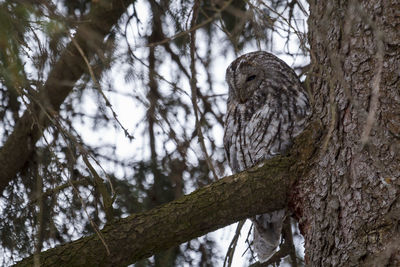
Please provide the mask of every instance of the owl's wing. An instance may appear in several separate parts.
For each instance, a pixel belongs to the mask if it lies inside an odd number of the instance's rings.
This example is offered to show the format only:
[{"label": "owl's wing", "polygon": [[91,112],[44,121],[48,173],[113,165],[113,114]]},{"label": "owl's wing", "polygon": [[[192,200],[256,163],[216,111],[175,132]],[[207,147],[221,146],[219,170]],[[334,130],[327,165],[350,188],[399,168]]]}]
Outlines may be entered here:
[{"label": "owl's wing", "polygon": [[227,133],[227,129],[225,127],[224,137],[223,139],[224,147],[226,158],[228,161],[229,166],[231,163],[230,153],[230,149],[232,145],[231,139],[228,135]]}]

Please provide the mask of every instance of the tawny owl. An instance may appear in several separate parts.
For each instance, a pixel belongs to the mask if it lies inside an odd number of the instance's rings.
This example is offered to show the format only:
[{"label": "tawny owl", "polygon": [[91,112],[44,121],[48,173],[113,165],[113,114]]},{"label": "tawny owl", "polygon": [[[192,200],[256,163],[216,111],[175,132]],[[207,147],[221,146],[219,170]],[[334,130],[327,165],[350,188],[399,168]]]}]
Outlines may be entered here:
[{"label": "tawny owl", "polygon": [[[303,88],[296,73],[284,62],[270,53],[259,51],[242,55],[230,64],[226,72],[226,80],[229,86],[229,95],[227,105],[227,113],[225,122],[224,145],[228,161],[233,172],[240,172],[276,155],[283,153],[289,148],[294,138],[302,132],[305,127],[311,111],[307,94]],[[254,226],[254,249],[261,263],[268,260],[275,252],[279,244],[283,221],[286,215],[284,210],[279,210],[268,214],[258,215],[252,219]]]}]

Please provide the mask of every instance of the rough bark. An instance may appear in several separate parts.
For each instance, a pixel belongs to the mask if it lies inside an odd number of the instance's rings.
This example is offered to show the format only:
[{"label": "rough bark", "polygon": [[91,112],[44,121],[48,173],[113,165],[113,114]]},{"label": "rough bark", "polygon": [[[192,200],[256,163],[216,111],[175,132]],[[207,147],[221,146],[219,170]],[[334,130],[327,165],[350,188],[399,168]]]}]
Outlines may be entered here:
[{"label": "rough bark", "polygon": [[309,78],[314,100],[314,115],[321,120],[325,128],[325,139],[312,171],[299,182],[293,204],[301,221],[301,227],[306,240],[306,263],[310,266],[398,266],[400,262],[399,220],[400,210],[399,194],[400,182],[400,14],[400,2],[393,0],[370,1],[310,1],[309,38],[311,46],[312,72]]},{"label": "rough bark", "polygon": [[[223,178],[188,195],[147,212],[132,215],[127,218],[114,222],[104,228],[101,232],[110,253],[108,256],[104,245],[96,234],[40,253],[40,260],[41,266],[126,266],[161,251],[248,217],[286,207],[288,193],[295,180],[309,171],[309,161],[315,154],[315,146],[320,138],[319,123],[313,123],[297,140],[290,155],[277,157],[264,163],[262,167],[257,167],[241,173]],[[33,266],[33,257],[30,257],[17,264],[17,266]]]},{"label": "rough bark", "polygon": [[117,0],[113,1],[99,1],[93,2],[93,6],[91,11],[84,23],[79,26],[74,37],[76,43],[71,41],[67,46],[56,63],[52,67],[47,80],[43,87],[39,90],[37,102],[33,102],[27,109],[15,126],[13,132],[8,138],[3,147],[0,148],[0,192],[3,192],[8,183],[13,179],[31,157],[36,143],[43,133],[49,124],[49,118],[46,113],[54,115],[58,112],[60,106],[68,95],[72,90],[76,82],[87,69],[84,59],[78,50],[76,44],[81,48],[86,57],[90,60],[94,55],[94,51],[100,51],[105,37],[109,33],[112,26],[115,25],[120,17],[125,11],[131,1],[129,0]]}]

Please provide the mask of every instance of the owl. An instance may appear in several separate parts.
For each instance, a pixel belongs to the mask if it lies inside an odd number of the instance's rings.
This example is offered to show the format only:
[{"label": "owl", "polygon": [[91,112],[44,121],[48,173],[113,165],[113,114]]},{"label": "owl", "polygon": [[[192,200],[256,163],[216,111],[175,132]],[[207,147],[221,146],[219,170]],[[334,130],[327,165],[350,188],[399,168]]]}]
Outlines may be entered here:
[{"label": "owl", "polygon": [[[296,73],[283,61],[271,54],[263,51],[257,51],[240,56],[229,65],[226,72],[226,81],[229,87],[229,92],[227,104],[227,113],[225,118],[224,141],[224,146],[228,162],[233,172],[237,173],[254,166],[263,161],[285,152],[291,145],[294,138],[302,132],[306,125],[311,112],[308,96],[302,86]],[[283,224],[286,214],[286,210],[278,210],[267,214],[258,215],[252,218],[254,226],[254,234],[253,247],[260,261],[265,262],[274,254],[279,244]]]}]

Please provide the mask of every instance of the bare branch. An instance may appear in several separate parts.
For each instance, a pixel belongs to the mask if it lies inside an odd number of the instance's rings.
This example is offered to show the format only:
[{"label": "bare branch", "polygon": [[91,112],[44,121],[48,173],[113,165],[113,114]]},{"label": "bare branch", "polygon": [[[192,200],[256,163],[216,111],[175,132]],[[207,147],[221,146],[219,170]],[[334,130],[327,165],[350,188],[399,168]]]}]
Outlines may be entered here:
[{"label": "bare branch", "polygon": [[241,230],[244,225],[246,221],[246,219],[244,219],[239,222],[236,229],[234,237],[232,239],[228,249],[227,253],[225,257],[224,264],[223,266],[225,267],[226,266],[230,267],[232,265],[233,257],[234,253],[236,249],[237,243],[239,239]]},{"label": "bare branch", "polygon": [[231,4],[232,0],[230,0],[225,2],[221,9],[218,9],[214,16],[210,17],[202,22],[196,25],[191,25],[193,26],[189,29],[178,33],[173,36],[165,38],[164,40],[147,44],[146,46],[150,47],[154,47],[160,45],[164,45],[162,44],[168,43],[175,39],[186,35],[203,27],[217,19],[220,15],[223,10],[224,10]]},{"label": "bare branch", "polygon": [[101,88],[99,81],[96,78],[93,70],[87,57],[82,49],[78,43],[74,38],[70,38],[72,42],[79,52],[79,53],[82,57],[89,71],[89,73],[95,85],[95,87],[100,94],[104,100],[107,107],[109,107],[114,119],[124,132],[125,136],[131,140],[133,139],[133,136],[129,134],[128,130],[124,127],[117,117],[117,115],[113,108],[111,103]]},{"label": "bare branch", "polygon": [[[197,131],[198,139],[206,161],[208,166],[212,173],[215,180],[218,180],[218,176],[213,165],[209,155],[205,144],[198,113],[199,113],[199,109],[197,103],[197,85],[195,59],[195,42],[196,38],[195,37],[196,31],[193,31],[190,36],[190,53],[191,61],[190,65],[191,73],[190,84],[192,96],[191,98],[194,111],[195,121]],[[199,2],[196,0],[193,9],[193,15],[191,24],[193,28],[196,22],[198,15]]]}]

